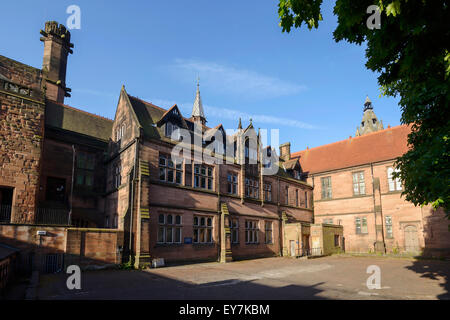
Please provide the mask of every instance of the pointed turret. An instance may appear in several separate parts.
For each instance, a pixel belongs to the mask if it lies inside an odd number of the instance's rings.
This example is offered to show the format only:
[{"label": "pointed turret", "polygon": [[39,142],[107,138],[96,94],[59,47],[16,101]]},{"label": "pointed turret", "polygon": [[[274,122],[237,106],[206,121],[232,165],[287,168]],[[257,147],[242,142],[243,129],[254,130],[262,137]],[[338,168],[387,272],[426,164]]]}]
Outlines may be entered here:
[{"label": "pointed turret", "polygon": [[364,112],[369,109],[373,109],[372,103],[368,96],[366,96],[366,99],[364,103]]},{"label": "pointed turret", "polygon": [[371,101],[368,96],[367,96],[364,103],[363,116],[362,123],[361,121],[361,126],[357,127],[356,133],[355,136],[360,136],[369,133],[384,129],[382,122],[383,121],[378,121],[378,120],[373,110],[372,102]]},{"label": "pointed turret", "polygon": [[200,121],[204,126],[206,122],[206,120],[201,99],[199,87],[199,80],[197,80],[197,89],[191,116],[194,121]]}]

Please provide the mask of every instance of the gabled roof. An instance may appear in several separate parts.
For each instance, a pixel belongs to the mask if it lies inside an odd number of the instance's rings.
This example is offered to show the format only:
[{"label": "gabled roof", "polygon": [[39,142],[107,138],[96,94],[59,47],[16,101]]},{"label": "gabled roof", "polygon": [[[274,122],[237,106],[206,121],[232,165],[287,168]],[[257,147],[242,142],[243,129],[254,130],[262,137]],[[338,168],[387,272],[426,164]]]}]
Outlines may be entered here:
[{"label": "gabled roof", "polygon": [[177,105],[177,103],[170,108],[162,115],[160,120],[157,123],[158,127],[159,126],[167,120],[165,119],[168,119],[170,115],[175,115],[181,121],[182,125],[182,127],[187,128],[187,125],[185,120],[181,114],[181,113]]},{"label": "gabled roof", "polygon": [[299,163],[298,158],[294,158],[296,159],[291,159],[283,162],[283,167],[287,170],[293,170],[299,167],[300,166]]},{"label": "gabled roof", "polygon": [[139,123],[143,130],[145,136],[149,138],[159,138],[160,134],[157,127],[156,128],[156,123],[160,120],[166,111],[166,110],[159,107],[150,103],[128,94],[127,95],[130,102],[131,106],[135,113]]},{"label": "gabled roof", "polygon": [[113,120],[108,119],[101,116],[97,115],[59,103],[54,101],[48,100],[46,104],[45,125],[48,126],[73,132],[93,137],[102,140],[107,141],[110,139],[112,131]]},{"label": "gabled roof", "polygon": [[[140,99],[131,95],[127,94],[132,107],[137,117],[140,124],[144,131],[144,135],[151,138],[161,138],[164,134],[158,129],[157,125],[164,117],[170,113],[169,111],[175,107],[178,109],[177,104],[168,110],[164,109],[149,102]],[[193,130],[194,125],[193,120],[183,117],[180,111],[181,119],[185,123],[190,130]],[[210,129],[210,128],[202,124],[202,130],[204,131]]]},{"label": "gabled roof", "polygon": [[408,151],[407,141],[407,137],[410,132],[410,127],[405,125],[398,126],[356,137],[317,147],[296,152],[291,155],[292,158],[298,158],[303,172],[316,173],[345,168],[377,162],[395,159]]}]

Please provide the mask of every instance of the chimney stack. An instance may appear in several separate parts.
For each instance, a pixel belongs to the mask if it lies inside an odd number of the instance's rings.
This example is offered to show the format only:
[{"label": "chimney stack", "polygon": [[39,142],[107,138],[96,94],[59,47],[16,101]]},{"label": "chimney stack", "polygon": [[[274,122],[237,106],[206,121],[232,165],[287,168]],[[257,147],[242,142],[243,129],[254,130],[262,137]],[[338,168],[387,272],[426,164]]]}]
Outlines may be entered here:
[{"label": "chimney stack", "polygon": [[64,97],[70,97],[71,89],[66,87],[66,78],[67,60],[69,53],[73,53],[72,49],[73,45],[70,41],[70,33],[65,26],[54,21],[47,21],[45,24],[45,30],[41,30],[40,33],[43,37],[39,38],[44,44],[44,51],[42,68],[44,79],[44,87],[46,94],[46,98],[60,103],[64,103]]},{"label": "chimney stack", "polygon": [[290,142],[286,142],[288,143],[281,144],[280,147],[280,158],[286,161],[289,160],[290,160],[291,153],[290,152]]}]

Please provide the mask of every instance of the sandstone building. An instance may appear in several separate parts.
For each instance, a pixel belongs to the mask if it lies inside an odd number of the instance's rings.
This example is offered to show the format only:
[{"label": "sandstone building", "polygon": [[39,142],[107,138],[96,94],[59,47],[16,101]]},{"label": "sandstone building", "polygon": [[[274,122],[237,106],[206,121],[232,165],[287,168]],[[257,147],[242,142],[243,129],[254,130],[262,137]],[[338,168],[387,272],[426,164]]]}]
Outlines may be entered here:
[{"label": "sandstone building", "polygon": [[[71,96],[65,80],[68,57],[74,45],[70,42],[70,32],[55,22],[47,22],[41,33],[44,46],[43,69],[36,69],[0,55],[0,138],[0,233],[3,242],[16,237],[18,228],[24,243],[30,241],[36,244],[42,239],[33,234],[37,226],[58,225],[64,229],[48,229],[61,239],[53,242],[59,251],[70,252],[68,236],[80,237],[75,248],[81,252],[89,245],[94,256],[95,240],[86,238],[86,232],[106,241],[105,249],[132,259],[136,265],[149,264],[151,259],[161,257],[167,261],[190,260],[225,260],[290,253],[294,255],[307,254],[310,247],[309,229],[313,221],[312,186],[301,180],[299,161],[290,158],[290,143],[280,146],[280,165],[275,175],[262,175],[262,152],[276,152],[270,148],[254,148],[249,141],[258,141],[259,133],[251,122],[244,128],[239,120],[237,133],[228,137],[222,125],[208,128],[198,86],[191,116],[184,117],[176,105],[167,110],[128,94],[124,86],[120,91],[114,121],[64,104],[64,98]],[[205,137],[199,151],[192,148],[192,159],[211,144],[219,132],[224,140],[223,149],[234,148],[234,157],[223,164],[207,164],[181,158],[175,164],[170,153],[179,140],[171,135],[178,128],[186,130],[195,140],[198,135]],[[288,251],[284,226],[291,223],[302,223],[300,239],[296,239]],[[105,240],[104,230],[119,230],[122,234],[110,240]]]},{"label": "sandstone building", "polygon": [[[67,105],[64,100],[72,92],[65,82],[68,57],[73,51],[69,30],[55,22],[47,22],[41,31],[44,53],[41,70],[0,55],[0,242],[20,248],[22,264],[45,266],[44,270],[54,272],[73,260],[78,264],[134,262],[136,266],[148,265],[156,258],[164,258],[167,262],[188,261],[227,261],[254,257],[319,255],[342,251],[414,251],[424,248],[448,251],[448,233],[444,232],[444,224],[433,225],[442,217],[424,208],[417,208],[400,198],[401,184],[390,178],[395,158],[407,150],[406,139],[409,128],[401,126],[384,130],[374,113],[370,100],[366,99],[362,124],[357,130],[356,138],[291,154],[289,142],[279,147],[279,162],[273,175],[263,175],[265,168],[272,163],[263,161],[278,151],[260,144],[260,133],[251,122],[244,127],[240,119],[235,134],[228,135],[221,124],[208,126],[198,84],[191,115],[183,116],[176,104],[167,110],[129,94],[123,85],[120,91],[114,119],[108,119]],[[172,152],[181,141],[190,148],[187,152],[173,159]],[[213,150],[212,156],[223,163],[209,162],[201,157],[205,151]]]},{"label": "sandstone building", "polygon": [[430,206],[416,207],[411,203],[404,200],[401,196],[403,189],[401,181],[391,176],[395,169],[394,161],[408,150],[407,137],[411,129],[405,125],[383,129],[382,122],[379,122],[373,110],[372,104],[367,97],[364,106],[364,112],[361,127],[357,128],[356,137],[293,153],[292,157],[299,160],[303,174],[307,177],[307,182],[314,186],[314,216],[317,223],[343,225],[346,252],[393,252],[397,253],[406,252],[416,253],[422,252],[439,256],[450,253],[450,242],[449,221],[442,210],[435,212]]}]

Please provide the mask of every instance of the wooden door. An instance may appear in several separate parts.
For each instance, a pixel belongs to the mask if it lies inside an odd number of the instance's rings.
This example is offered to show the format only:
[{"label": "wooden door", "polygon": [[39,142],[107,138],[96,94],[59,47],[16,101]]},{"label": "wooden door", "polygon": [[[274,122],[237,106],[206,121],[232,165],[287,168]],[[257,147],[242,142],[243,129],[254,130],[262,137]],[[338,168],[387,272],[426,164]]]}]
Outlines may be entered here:
[{"label": "wooden door", "polygon": [[405,250],[408,252],[418,252],[419,250],[419,242],[417,228],[418,227],[414,226],[410,225],[410,226],[405,227],[404,231],[405,241]]}]

